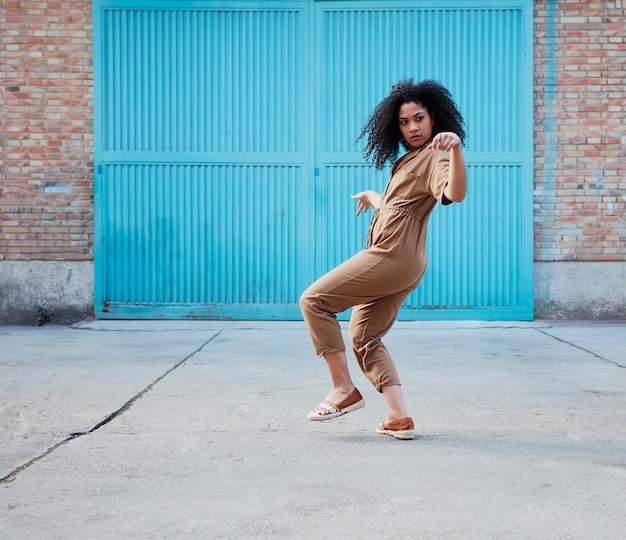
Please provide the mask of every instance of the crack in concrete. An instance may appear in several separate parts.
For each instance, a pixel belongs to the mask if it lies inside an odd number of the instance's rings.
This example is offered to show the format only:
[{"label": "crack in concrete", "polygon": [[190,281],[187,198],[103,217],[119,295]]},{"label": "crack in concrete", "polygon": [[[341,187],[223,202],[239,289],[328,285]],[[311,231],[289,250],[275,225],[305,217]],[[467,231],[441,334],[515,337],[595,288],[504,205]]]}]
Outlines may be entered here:
[{"label": "crack in concrete", "polygon": [[535,329],[543,334],[556,340],[560,342],[583,351],[606,363],[613,365],[620,368],[626,368],[626,365],[621,364],[617,362],[610,360],[598,354],[583,347],[566,340],[558,337],[547,332],[539,328]]},{"label": "crack in concrete", "polygon": [[142,390],[127,401],[123,405],[87,431],[75,432],[69,434],[69,436],[49,448],[43,453],[20,466],[4,477],[0,479],[0,485],[9,483],[15,480],[19,474],[30,467],[48,456],[61,447],[75,439],[91,434],[112,421],[130,409],[134,403],[140,399],[157,385],[164,378],[184,364],[218,336],[222,333],[221,329],[194,351],[171,367]]}]

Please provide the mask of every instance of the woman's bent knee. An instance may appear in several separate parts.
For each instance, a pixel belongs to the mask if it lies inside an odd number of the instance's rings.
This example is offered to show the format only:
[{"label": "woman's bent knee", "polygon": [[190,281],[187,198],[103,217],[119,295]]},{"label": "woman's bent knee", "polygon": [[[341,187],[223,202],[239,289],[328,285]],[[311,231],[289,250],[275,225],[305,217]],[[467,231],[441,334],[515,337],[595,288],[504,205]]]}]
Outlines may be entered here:
[{"label": "woman's bent knee", "polygon": [[306,318],[307,314],[311,314],[319,311],[318,304],[318,296],[309,289],[306,289],[302,294],[299,300],[299,304],[301,311]]},{"label": "woman's bent knee", "polygon": [[310,305],[311,299],[310,300],[310,295],[306,289],[301,295],[299,299],[299,303],[300,307],[302,310],[306,309]]}]

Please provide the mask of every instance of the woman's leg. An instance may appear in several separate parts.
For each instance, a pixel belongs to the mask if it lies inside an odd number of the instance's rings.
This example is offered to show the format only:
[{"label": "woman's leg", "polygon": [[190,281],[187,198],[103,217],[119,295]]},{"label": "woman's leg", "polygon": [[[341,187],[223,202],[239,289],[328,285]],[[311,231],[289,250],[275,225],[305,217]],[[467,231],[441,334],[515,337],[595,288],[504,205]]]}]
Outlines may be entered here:
[{"label": "woman's leg", "polygon": [[336,404],[340,403],[351,394],[355,387],[350,376],[345,350],[336,352],[328,353],[324,356],[329,372],[332,386],[330,391],[325,400],[331,403]]},{"label": "woman's leg", "polygon": [[388,410],[388,415],[387,422],[392,422],[409,417],[409,414],[405,404],[402,392],[400,385],[391,385],[382,387],[382,391]]},{"label": "woman's leg", "polygon": [[355,355],[362,372],[383,395],[388,409],[388,422],[392,422],[409,416],[404,400],[399,377],[391,356],[382,341],[382,337],[387,334],[395,321],[400,307],[410,292],[410,289],[384,297],[372,302],[355,307],[350,320],[349,333]]},{"label": "woman's leg", "polygon": [[381,340],[393,326],[400,308],[406,297],[410,294],[410,290],[405,290],[361,305],[355,306],[352,313],[349,326],[349,335],[357,361],[363,373],[380,393],[384,387],[400,385],[400,380],[393,361],[389,352]]}]

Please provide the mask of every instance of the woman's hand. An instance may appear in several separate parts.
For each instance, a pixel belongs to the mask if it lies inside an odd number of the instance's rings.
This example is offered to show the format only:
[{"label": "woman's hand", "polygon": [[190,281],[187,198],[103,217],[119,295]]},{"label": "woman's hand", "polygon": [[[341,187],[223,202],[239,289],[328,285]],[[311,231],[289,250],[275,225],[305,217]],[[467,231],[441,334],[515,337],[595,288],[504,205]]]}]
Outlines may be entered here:
[{"label": "woman's hand", "polygon": [[367,212],[371,206],[376,209],[380,207],[381,195],[374,191],[368,190],[369,191],[364,191],[351,196],[351,199],[358,201],[357,206],[356,212],[356,216],[360,215],[361,212]]},{"label": "woman's hand", "polygon": [[460,202],[464,199],[467,189],[466,168],[459,136],[452,132],[441,132],[436,135],[427,148],[437,150],[450,151],[450,164],[448,181],[444,189],[444,193],[447,199],[454,202]]},{"label": "woman's hand", "polygon": [[460,145],[461,141],[458,135],[452,132],[440,132],[433,138],[432,142],[428,145],[427,149],[449,151],[453,148]]}]

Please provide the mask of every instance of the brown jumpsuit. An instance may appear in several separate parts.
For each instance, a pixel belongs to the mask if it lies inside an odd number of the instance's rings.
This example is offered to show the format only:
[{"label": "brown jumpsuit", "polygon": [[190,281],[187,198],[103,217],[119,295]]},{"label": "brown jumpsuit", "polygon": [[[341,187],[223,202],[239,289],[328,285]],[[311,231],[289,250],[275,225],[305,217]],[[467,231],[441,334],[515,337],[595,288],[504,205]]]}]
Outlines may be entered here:
[{"label": "brown jumpsuit", "polygon": [[405,299],[420,283],[427,267],[425,242],[427,222],[436,203],[449,204],[443,193],[448,178],[449,153],[423,148],[409,152],[393,164],[389,181],[382,195],[380,206],[373,216],[368,233],[369,241],[367,247],[320,278],[304,291],[300,299],[300,305],[316,354],[321,356],[333,352],[344,351],[345,347],[336,314],[354,306],[349,325],[349,334],[355,356],[363,372],[380,393],[384,386],[401,384],[395,366],[381,339],[391,328]]}]

